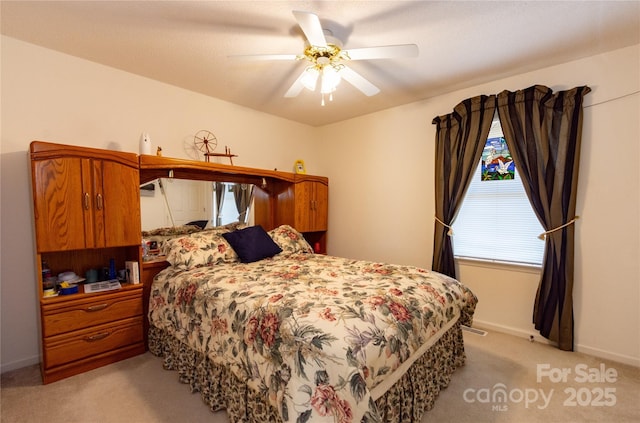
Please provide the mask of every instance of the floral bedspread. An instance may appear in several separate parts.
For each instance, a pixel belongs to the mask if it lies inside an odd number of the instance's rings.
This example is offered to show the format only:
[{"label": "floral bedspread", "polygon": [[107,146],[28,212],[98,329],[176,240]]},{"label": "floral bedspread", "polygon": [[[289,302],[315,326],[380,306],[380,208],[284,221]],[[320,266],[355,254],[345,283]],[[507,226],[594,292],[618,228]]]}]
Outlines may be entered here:
[{"label": "floral bedspread", "polygon": [[378,421],[371,391],[386,378],[399,378],[397,370],[405,361],[415,359],[415,352],[459,318],[463,324],[470,324],[477,300],[470,290],[452,278],[416,267],[384,264],[313,254],[294,254],[246,264],[238,263],[200,267],[188,270],[169,267],[157,276],[151,290],[149,318],[151,324],[170,333],[191,347],[208,355],[213,361],[228,366],[238,377],[266,396],[279,411],[284,422],[345,422]]}]

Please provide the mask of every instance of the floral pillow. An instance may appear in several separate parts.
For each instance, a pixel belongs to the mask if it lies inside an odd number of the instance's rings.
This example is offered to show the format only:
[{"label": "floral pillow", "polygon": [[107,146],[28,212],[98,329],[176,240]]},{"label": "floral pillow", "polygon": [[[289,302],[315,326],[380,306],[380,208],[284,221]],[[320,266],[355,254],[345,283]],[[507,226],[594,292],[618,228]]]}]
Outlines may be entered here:
[{"label": "floral pillow", "polygon": [[221,263],[239,261],[238,256],[226,240],[222,236],[220,231],[206,231],[168,240],[165,249],[166,255],[166,259],[172,266],[183,267],[189,269],[201,266],[209,266]]},{"label": "floral pillow", "polygon": [[192,225],[181,225],[179,226],[157,228],[147,231],[142,231],[142,236],[143,242],[151,243],[155,241],[160,254],[164,255],[166,254],[165,247],[167,241],[182,236],[202,231],[198,226]]},{"label": "floral pillow", "polygon": [[237,222],[233,222],[228,224],[220,226],[215,226],[203,229],[202,232],[212,232],[220,234],[233,231],[247,227],[246,223]]},{"label": "floral pillow", "polygon": [[184,235],[193,233],[201,231],[201,228],[195,225],[178,225],[180,226],[164,227],[158,228],[147,231],[142,231],[142,237],[163,236],[173,236]]},{"label": "floral pillow", "polygon": [[168,242],[174,239],[187,235],[191,235],[203,233],[220,234],[226,232],[228,232],[246,227],[246,224],[238,222],[234,222],[226,225],[203,229],[195,225],[182,225],[170,227],[164,227],[142,232],[142,237],[144,242],[149,242],[156,241],[158,248],[160,254],[165,256],[169,254],[170,247]]},{"label": "floral pillow", "polygon": [[292,227],[288,225],[282,225],[278,227],[268,232],[268,233],[274,241],[282,250],[281,255],[288,255],[298,253],[313,253],[313,250],[302,234]]}]

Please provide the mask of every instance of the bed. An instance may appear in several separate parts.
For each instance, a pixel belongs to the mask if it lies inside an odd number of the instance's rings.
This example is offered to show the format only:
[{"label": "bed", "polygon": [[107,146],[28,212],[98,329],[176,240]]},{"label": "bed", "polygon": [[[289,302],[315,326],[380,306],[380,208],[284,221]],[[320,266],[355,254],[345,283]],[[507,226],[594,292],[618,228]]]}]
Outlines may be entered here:
[{"label": "bed", "polygon": [[212,410],[226,409],[231,422],[420,422],[424,412],[431,408],[440,390],[448,385],[451,375],[465,360],[461,325],[470,325],[477,300],[470,290],[452,278],[417,267],[386,264],[315,254],[299,232],[286,224],[268,232],[257,226],[196,232],[163,240],[161,247],[170,265],[154,278],[149,297],[149,350],[162,358],[165,368],[178,371],[180,380],[199,393]]}]

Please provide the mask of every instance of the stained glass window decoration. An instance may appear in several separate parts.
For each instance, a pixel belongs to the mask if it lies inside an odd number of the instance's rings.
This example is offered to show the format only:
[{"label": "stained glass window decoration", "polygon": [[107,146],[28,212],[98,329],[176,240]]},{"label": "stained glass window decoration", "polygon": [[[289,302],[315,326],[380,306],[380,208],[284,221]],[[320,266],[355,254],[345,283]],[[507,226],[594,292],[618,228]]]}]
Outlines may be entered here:
[{"label": "stained glass window decoration", "polygon": [[513,180],[515,177],[515,165],[509,151],[504,137],[488,138],[482,153],[481,167],[481,177],[482,181],[506,180]]}]

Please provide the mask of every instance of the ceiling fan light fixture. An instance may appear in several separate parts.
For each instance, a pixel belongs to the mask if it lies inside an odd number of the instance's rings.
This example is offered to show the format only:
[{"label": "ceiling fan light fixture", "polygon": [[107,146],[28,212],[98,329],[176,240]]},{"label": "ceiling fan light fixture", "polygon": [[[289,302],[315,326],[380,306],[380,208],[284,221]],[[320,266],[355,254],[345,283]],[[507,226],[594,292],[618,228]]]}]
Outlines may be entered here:
[{"label": "ceiling fan light fixture", "polygon": [[315,91],[320,73],[315,67],[308,67],[305,71],[304,75],[302,77],[301,82],[304,87],[312,92]]},{"label": "ceiling fan light fixture", "polygon": [[322,75],[321,94],[329,94],[335,91],[341,80],[338,70],[333,66],[326,66],[322,68]]}]

